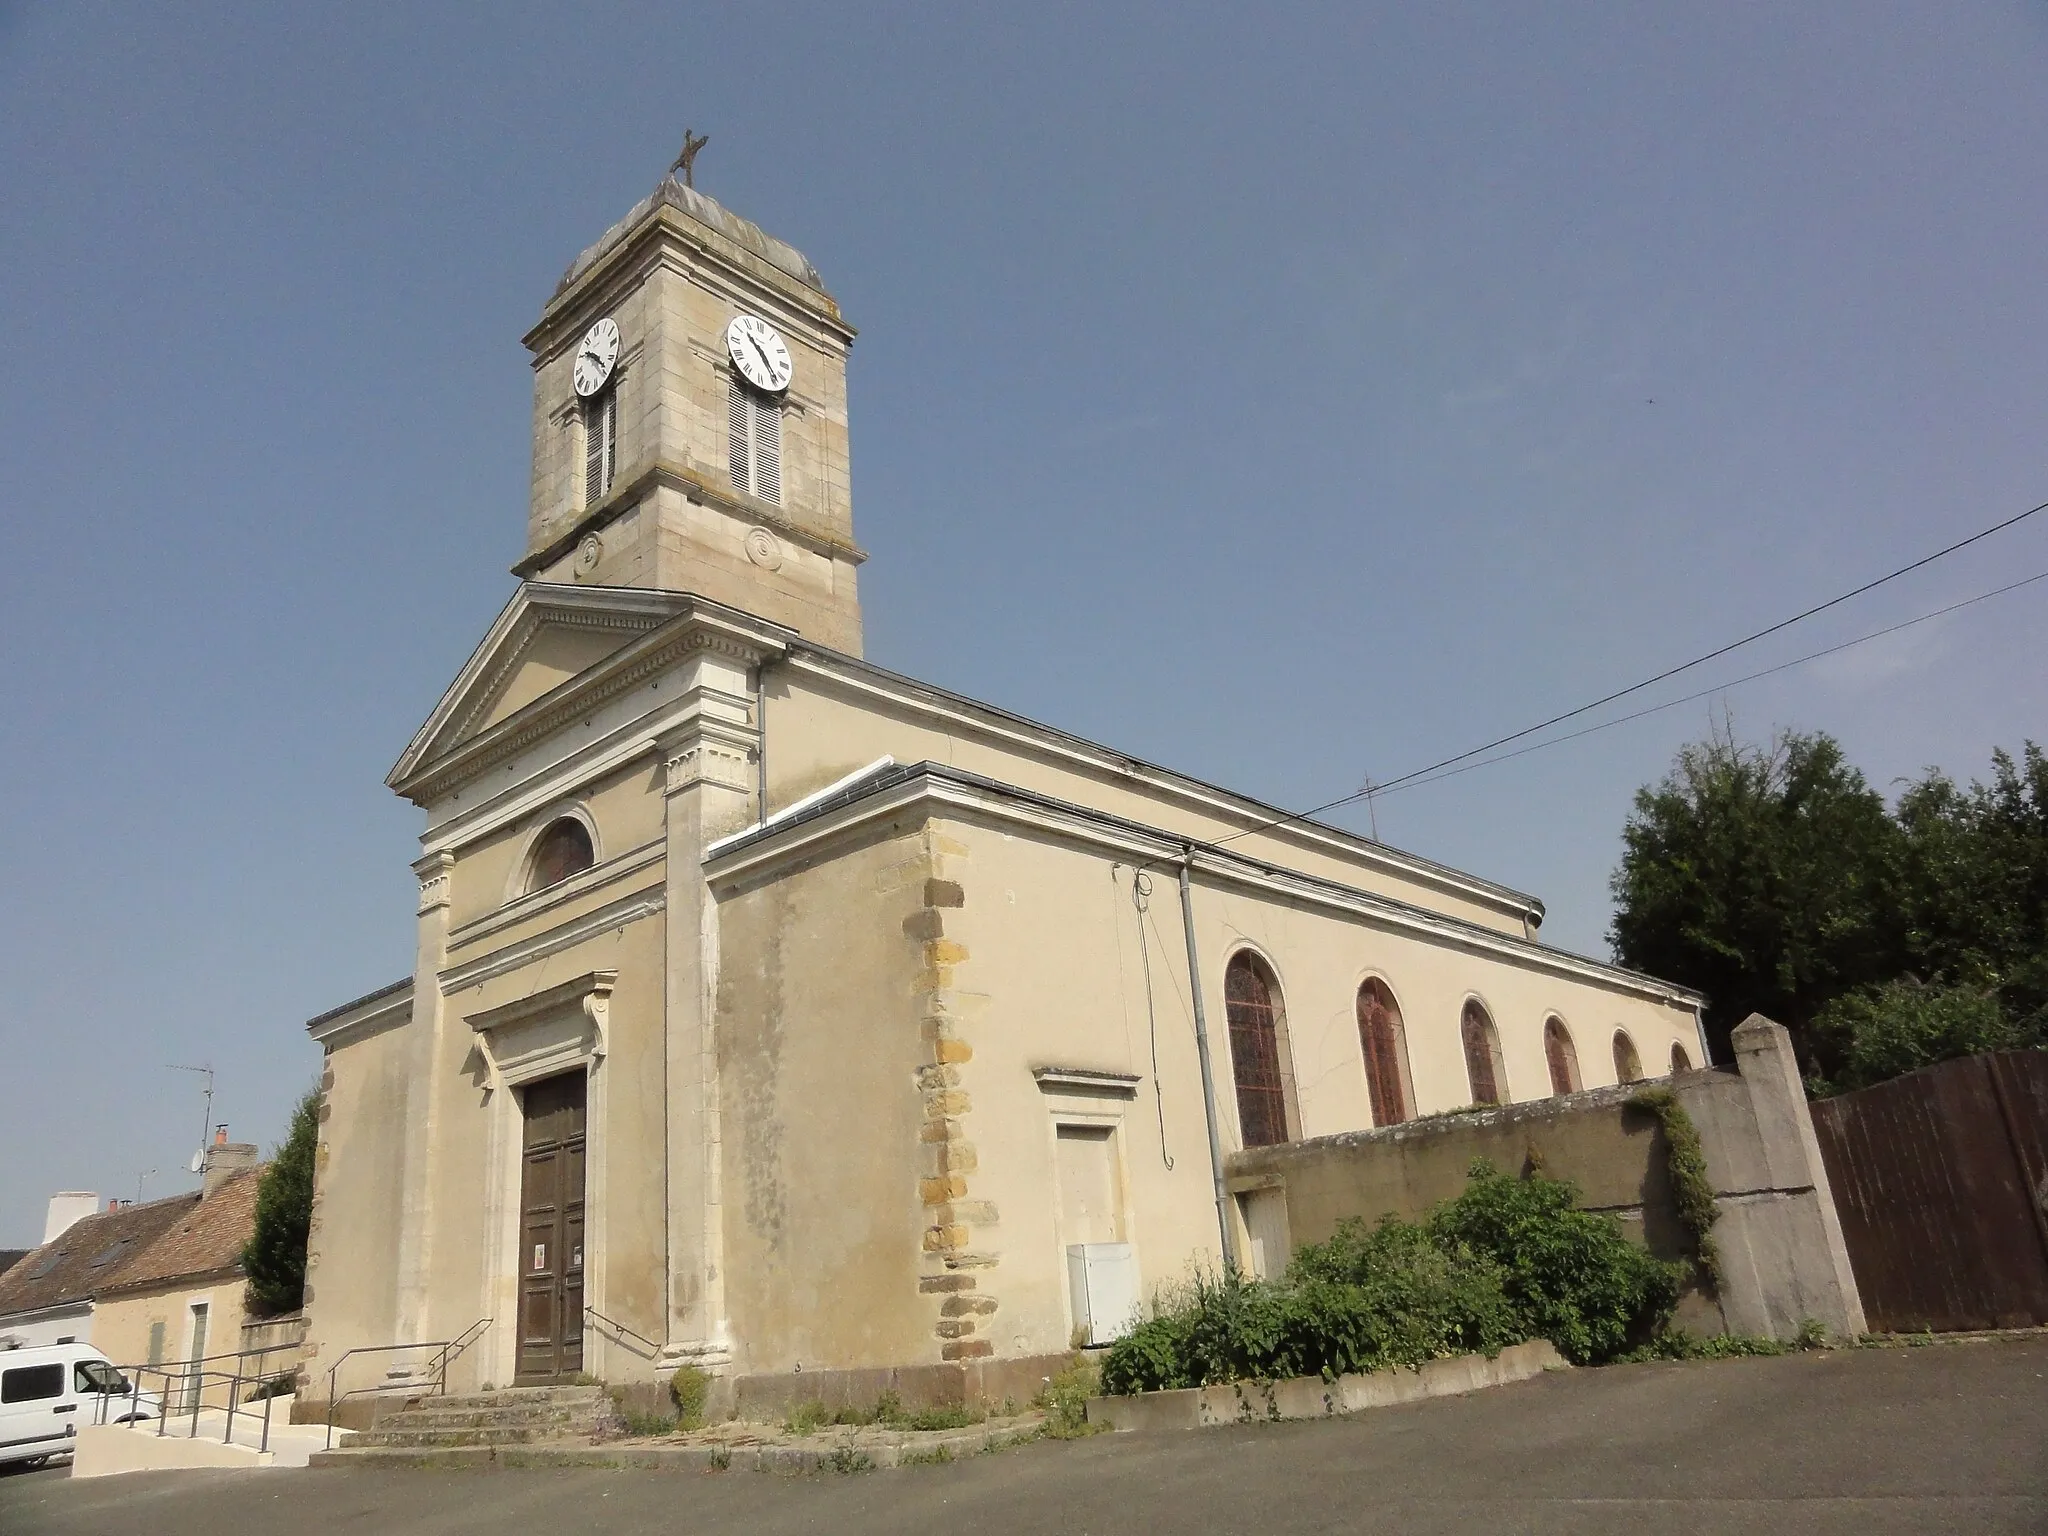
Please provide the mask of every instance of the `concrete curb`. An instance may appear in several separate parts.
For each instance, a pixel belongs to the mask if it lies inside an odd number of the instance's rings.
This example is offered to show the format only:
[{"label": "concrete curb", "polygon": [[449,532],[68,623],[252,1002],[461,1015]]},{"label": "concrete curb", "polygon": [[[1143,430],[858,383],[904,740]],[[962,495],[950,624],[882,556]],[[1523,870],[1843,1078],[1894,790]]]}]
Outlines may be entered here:
[{"label": "concrete curb", "polygon": [[903,1432],[886,1440],[864,1442],[851,1433],[835,1444],[733,1445],[682,1445],[659,1442],[549,1443],[410,1448],[370,1447],[314,1453],[311,1467],[455,1469],[489,1467],[514,1468],[592,1468],[689,1472],[738,1471],[801,1473],[824,1471],[852,1472],[953,1460],[1034,1440],[1042,1433],[1042,1423],[1034,1422],[999,1427],[946,1432]]},{"label": "concrete curb", "polygon": [[1466,1355],[1426,1362],[1422,1367],[1343,1376],[1331,1383],[1318,1378],[1297,1378],[1276,1382],[1240,1382],[1203,1388],[1090,1398],[1087,1404],[1088,1420],[1121,1431],[1155,1431],[1238,1423],[1326,1417],[1504,1385],[1570,1367],[1547,1340],[1535,1340],[1503,1350],[1497,1357]]}]

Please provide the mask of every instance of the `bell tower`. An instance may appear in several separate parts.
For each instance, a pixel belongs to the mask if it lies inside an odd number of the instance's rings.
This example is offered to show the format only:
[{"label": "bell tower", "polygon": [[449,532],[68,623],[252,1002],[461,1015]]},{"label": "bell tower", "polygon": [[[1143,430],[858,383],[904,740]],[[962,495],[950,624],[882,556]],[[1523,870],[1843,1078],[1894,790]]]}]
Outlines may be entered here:
[{"label": "bell tower", "polygon": [[574,261],[526,338],[535,378],[531,498],[525,554],[512,570],[527,580],[689,591],[789,626],[811,640],[858,655],[862,646],[855,571],[866,557],[852,537],[845,369],[854,332],[805,256],[671,175]]}]

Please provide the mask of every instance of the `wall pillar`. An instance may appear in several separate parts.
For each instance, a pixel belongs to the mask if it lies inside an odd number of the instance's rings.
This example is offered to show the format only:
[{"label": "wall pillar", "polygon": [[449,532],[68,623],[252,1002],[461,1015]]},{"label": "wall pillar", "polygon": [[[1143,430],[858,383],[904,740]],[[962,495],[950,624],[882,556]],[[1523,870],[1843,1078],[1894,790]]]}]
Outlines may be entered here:
[{"label": "wall pillar", "polygon": [[[433,1171],[440,1102],[438,1077],[445,1009],[439,978],[445,964],[455,854],[442,851],[426,855],[412,866],[420,884],[408,1071],[396,1296],[397,1338],[388,1342],[429,1339],[429,1296],[434,1228]],[[464,1318],[454,1326],[463,1328],[476,1319]]]},{"label": "wall pillar", "polygon": [[666,828],[665,997],[664,1065],[666,1076],[668,1310],[667,1341],[659,1362],[664,1371],[688,1363],[716,1373],[734,1358],[724,1294],[720,1103],[716,1039],[717,909],[701,871],[706,844],[749,824],[754,792],[752,762],[759,745],[747,662],[707,653],[685,663],[684,722],[660,741]]},{"label": "wall pillar", "polygon": [[1837,1336],[1855,1337],[1866,1331],[1865,1315],[1811,1118],[1805,1089],[1788,1031],[1759,1014],[1752,1014],[1731,1033],[1736,1063],[1748,1093],[1771,1188],[1783,1191],[1807,1191],[1813,1206],[1810,1219],[1819,1241],[1796,1244],[1788,1257],[1802,1273],[1792,1275],[1792,1289],[1809,1300],[1811,1312]]}]

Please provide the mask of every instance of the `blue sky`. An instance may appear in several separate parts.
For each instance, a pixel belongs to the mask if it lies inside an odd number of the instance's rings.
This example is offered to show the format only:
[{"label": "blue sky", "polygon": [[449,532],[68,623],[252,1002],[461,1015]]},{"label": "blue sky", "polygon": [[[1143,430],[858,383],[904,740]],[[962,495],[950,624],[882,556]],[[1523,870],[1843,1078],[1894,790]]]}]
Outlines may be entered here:
[{"label": "blue sky", "polygon": [[[302,1020],[403,973],[411,959],[415,814],[380,779],[508,594],[525,521],[530,381],[519,339],[569,259],[656,182],[689,125],[710,133],[698,185],[807,252],[862,333],[852,359],[855,511],[870,656],[890,666],[1289,806],[1397,775],[1624,684],[2048,498],[2048,8],[1867,3],[1851,6],[676,7],[0,7],[0,689],[1,1245],[35,1242],[50,1190],[177,1191],[202,1108],[178,1061],[220,1068],[215,1118],[267,1145],[319,1068]],[[1604,954],[1605,887],[1630,799],[1721,706],[1752,737],[1782,725],[1832,730],[1881,785],[1937,763],[1966,778],[2044,726],[2048,582],[1816,665],[1379,803],[1382,838],[1543,895],[1553,942]],[[1663,691],[1670,698],[2048,568],[2048,515]]]}]

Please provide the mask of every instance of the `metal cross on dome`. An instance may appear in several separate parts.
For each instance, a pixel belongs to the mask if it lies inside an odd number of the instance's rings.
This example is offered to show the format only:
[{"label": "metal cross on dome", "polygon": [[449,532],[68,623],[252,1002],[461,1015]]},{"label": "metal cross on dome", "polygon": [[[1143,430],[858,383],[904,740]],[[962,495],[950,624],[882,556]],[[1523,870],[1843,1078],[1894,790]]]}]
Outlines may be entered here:
[{"label": "metal cross on dome", "polygon": [[680,170],[686,186],[694,186],[693,167],[695,157],[708,142],[708,136],[696,136],[690,129],[686,128],[684,145],[681,152],[670,168],[670,174]]}]

